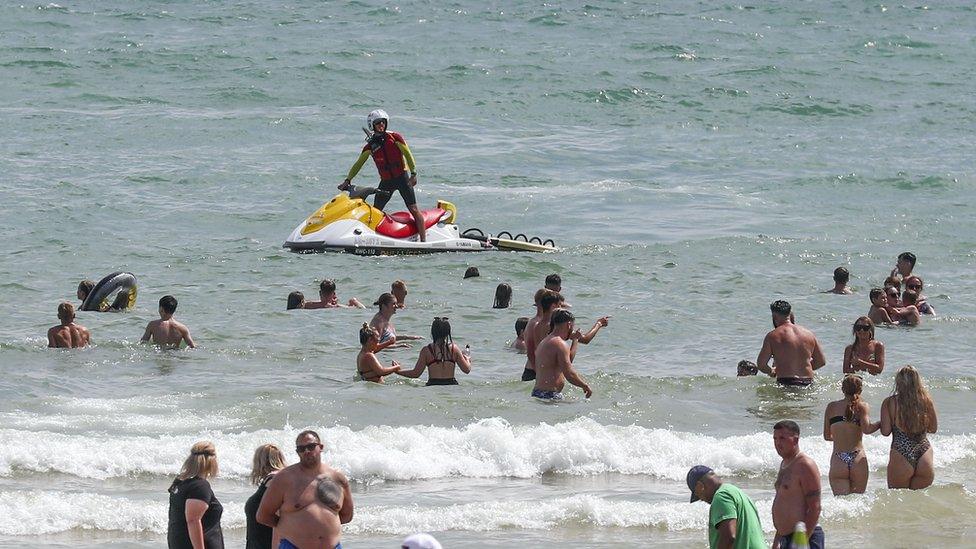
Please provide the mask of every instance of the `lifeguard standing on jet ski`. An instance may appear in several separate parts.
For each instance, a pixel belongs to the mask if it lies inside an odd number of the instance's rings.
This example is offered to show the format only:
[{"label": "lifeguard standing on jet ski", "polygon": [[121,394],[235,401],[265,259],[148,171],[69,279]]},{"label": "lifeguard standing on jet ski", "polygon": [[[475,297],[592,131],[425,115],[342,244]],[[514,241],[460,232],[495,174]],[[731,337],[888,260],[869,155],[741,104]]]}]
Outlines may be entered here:
[{"label": "lifeguard standing on jet ski", "polygon": [[[402,135],[396,132],[387,131],[389,117],[385,111],[378,109],[368,113],[367,124],[372,131],[359,157],[350,170],[346,178],[338,188],[343,191],[349,188],[352,180],[357,174],[369,156],[373,158],[381,179],[379,190],[388,192],[375,194],[374,207],[382,210],[388,202],[394,189],[399,192],[415,221],[420,242],[426,242],[426,233],[424,219],[418,207],[413,187],[417,184],[416,169],[414,158]],[[408,177],[404,164],[404,160],[410,172]]]}]

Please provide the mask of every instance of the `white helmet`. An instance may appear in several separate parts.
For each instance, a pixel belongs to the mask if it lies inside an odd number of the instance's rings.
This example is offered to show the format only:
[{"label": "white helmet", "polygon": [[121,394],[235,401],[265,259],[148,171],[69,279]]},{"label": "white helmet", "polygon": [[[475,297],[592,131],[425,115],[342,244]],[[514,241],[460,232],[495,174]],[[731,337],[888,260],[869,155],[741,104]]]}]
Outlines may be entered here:
[{"label": "white helmet", "polygon": [[377,109],[370,112],[367,117],[367,127],[371,130],[373,130],[375,122],[382,120],[389,124],[389,116],[385,111],[381,109]]}]

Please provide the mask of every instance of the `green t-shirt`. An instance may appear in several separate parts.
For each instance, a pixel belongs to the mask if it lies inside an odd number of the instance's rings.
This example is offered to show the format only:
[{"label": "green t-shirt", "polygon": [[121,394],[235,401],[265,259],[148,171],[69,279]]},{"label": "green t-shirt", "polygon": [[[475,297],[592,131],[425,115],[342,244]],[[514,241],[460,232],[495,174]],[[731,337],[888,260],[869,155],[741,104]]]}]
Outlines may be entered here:
[{"label": "green t-shirt", "polygon": [[719,539],[717,525],[725,520],[736,519],[737,523],[736,538],[734,545],[734,549],[766,549],[768,545],[765,540],[760,520],[755,506],[751,499],[747,496],[737,487],[728,483],[724,483],[716,490],[711,503],[709,517],[709,544],[711,549],[715,549],[718,545]]}]

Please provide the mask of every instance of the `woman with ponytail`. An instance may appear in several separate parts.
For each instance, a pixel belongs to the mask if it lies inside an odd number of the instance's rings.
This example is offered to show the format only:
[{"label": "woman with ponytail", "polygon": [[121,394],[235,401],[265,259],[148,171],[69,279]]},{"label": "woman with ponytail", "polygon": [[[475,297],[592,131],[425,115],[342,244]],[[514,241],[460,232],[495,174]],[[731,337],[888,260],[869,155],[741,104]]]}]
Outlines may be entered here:
[{"label": "woman with ponytail", "polygon": [[458,385],[455,375],[455,366],[468,375],[471,370],[471,364],[470,357],[460,350],[451,338],[451,327],[448,317],[435,317],[431,326],[432,343],[422,348],[414,368],[406,371],[401,370],[397,374],[410,378],[418,378],[427,368],[428,376],[427,386],[442,385]]},{"label": "woman with ponytail", "polygon": [[872,433],[880,428],[880,423],[869,423],[869,406],[861,399],[862,381],[859,375],[847,374],[842,383],[843,399],[832,402],[827,405],[824,416],[824,439],[833,442],[833,450],[830,461],[829,480],[834,496],[865,492],[869,471],[867,459],[862,443],[862,435]]},{"label": "woman with ponytail", "polygon": [[367,323],[363,323],[359,335],[360,342],[362,347],[357,357],[357,372],[360,379],[364,381],[368,381],[378,383],[383,383],[383,377],[397,372],[401,369],[398,362],[393,360],[390,367],[383,367],[375,354],[380,347],[379,333]]},{"label": "woman with ponytail", "polygon": [[208,481],[219,473],[215,447],[213,443],[208,441],[201,441],[193,445],[189,456],[185,459],[180,472],[169,488],[169,509],[167,539],[169,549],[223,549],[224,545],[221,526],[222,506],[215,496]]},{"label": "woman with ponytail", "polygon": [[900,369],[895,375],[895,392],[883,402],[881,412],[881,431],[884,436],[892,435],[892,440],[887,471],[888,488],[901,488],[920,489],[930,486],[934,479],[933,451],[926,434],[936,432],[938,427],[937,414],[932,400],[917,370],[909,365]]}]

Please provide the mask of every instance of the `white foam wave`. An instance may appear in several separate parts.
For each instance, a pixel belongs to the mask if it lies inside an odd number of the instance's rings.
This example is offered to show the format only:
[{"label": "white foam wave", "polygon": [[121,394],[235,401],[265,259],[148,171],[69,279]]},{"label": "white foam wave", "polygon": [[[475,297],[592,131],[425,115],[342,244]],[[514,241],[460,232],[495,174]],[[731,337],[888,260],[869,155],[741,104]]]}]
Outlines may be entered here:
[{"label": "white foam wave", "polygon": [[[27,491],[0,491],[0,535],[23,536],[32,536],[57,533],[76,529],[127,532],[145,532],[166,533],[168,520],[168,502],[164,497],[157,500],[142,500],[87,493],[31,490]],[[239,528],[244,526],[243,503],[226,505],[222,521],[223,528]]]},{"label": "white foam wave", "polygon": [[[687,500],[648,502],[602,498],[594,495],[579,495],[571,497],[467,503],[442,506],[357,506],[355,520],[343,528],[348,535],[398,535],[419,531],[455,531],[484,532],[506,529],[548,530],[568,525],[607,528],[652,528],[669,531],[701,530],[707,520],[708,506],[704,504],[690,505]],[[164,497],[157,500],[142,500],[84,493],[33,491],[0,491],[0,535],[30,536],[76,530],[165,533],[167,528],[167,502]],[[822,521],[826,523],[843,522],[865,516],[877,505],[884,506],[890,498],[886,495],[869,494],[840,498],[824,497]],[[225,530],[241,528],[245,525],[242,502],[224,502],[222,525]],[[772,533],[771,498],[755,501],[765,532]]]},{"label": "white foam wave", "polygon": [[[460,427],[413,426],[371,426],[357,431],[343,426],[317,428],[327,446],[324,459],[360,482],[468,477],[473,478],[530,478],[545,474],[590,475],[609,473],[650,476],[672,480],[683,480],[689,466],[699,463],[709,464],[721,475],[747,476],[774,475],[780,462],[768,433],[720,437],[635,426],[603,425],[587,417],[559,424],[512,425],[495,417]],[[270,441],[288,450],[298,429],[287,428],[234,433],[204,431],[189,435],[127,436],[110,433],[68,434],[46,431],[0,429],[0,476],[14,476],[18,471],[53,472],[98,479],[143,474],[173,476],[195,440],[213,440],[218,448],[222,477],[245,478],[249,473],[253,449]],[[936,467],[945,467],[954,462],[976,456],[976,435],[932,436]],[[864,442],[871,468],[876,471],[886,465],[890,439],[869,435]],[[801,441],[802,449],[814,458],[826,476],[831,443],[808,436]],[[47,451],[56,446],[59,452]]]}]

